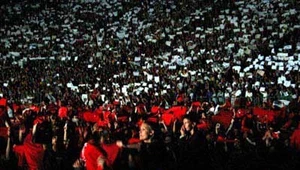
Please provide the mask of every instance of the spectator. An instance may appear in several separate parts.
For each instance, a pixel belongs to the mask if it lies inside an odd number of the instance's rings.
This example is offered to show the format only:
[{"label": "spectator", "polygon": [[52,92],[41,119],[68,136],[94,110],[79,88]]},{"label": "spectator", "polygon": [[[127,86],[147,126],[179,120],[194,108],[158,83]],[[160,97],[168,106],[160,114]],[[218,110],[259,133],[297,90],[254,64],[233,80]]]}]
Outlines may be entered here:
[{"label": "spectator", "polygon": [[121,142],[118,142],[118,145],[123,147],[125,148],[138,149],[139,161],[135,166],[135,168],[140,169],[146,170],[155,169],[166,169],[169,162],[165,162],[166,157],[165,157],[167,153],[165,145],[159,137],[160,137],[158,133],[159,129],[154,128],[158,125],[153,125],[147,122],[144,122],[140,125],[139,138],[141,142],[133,145],[125,145]]},{"label": "spectator", "polygon": [[19,168],[28,167],[28,169],[42,169],[43,165],[44,165],[43,160],[45,151],[44,150],[44,146],[43,145],[38,143],[34,143],[32,140],[32,132],[25,137],[24,142],[22,145],[14,145],[13,148],[13,152],[17,155],[18,161],[18,166]]},{"label": "spectator", "polygon": [[94,131],[91,137],[84,145],[81,152],[81,158],[84,162],[85,168],[88,170],[93,170],[97,169],[98,170],[102,170],[109,166],[109,163],[107,157],[108,157],[107,153],[103,148],[101,145],[101,140],[103,140],[103,136],[102,136],[100,131]]},{"label": "spectator", "polygon": [[178,147],[179,151],[178,156],[178,168],[181,169],[189,169],[189,170],[207,167],[210,168],[209,166],[210,166],[209,158],[207,150],[205,149],[207,144],[206,139],[205,133],[197,130],[195,120],[191,117],[186,115],[183,119],[182,126],[180,129],[180,135],[178,143]]}]

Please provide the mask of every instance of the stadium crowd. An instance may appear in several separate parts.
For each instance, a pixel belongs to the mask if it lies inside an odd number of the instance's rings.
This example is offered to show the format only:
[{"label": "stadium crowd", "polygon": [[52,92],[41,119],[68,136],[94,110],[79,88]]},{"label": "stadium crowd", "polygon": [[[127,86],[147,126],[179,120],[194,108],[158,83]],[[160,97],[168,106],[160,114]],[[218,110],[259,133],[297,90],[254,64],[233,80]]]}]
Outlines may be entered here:
[{"label": "stadium crowd", "polygon": [[30,1],[3,1],[0,8],[0,65],[1,69],[0,88],[0,169],[99,169],[129,170],[140,169],[206,169],[295,169],[299,169],[300,133],[299,115],[300,107],[299,89],[300,85],[300,14],[300,3],[295,0],[246,0],[242,1],[226,0],[176,0],[146,1],[124,0]]}]

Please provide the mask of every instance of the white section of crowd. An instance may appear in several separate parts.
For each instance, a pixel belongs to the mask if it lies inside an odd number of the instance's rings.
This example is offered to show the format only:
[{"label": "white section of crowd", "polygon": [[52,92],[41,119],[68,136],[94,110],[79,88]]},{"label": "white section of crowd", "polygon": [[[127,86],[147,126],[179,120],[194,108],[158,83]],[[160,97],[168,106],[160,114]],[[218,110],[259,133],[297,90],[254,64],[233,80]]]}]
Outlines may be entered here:
[{"label": "white section of crowd", "polygon": [[[84,101],[87,97],[87,92],[97,88],[101,89],[104,99],[108,98],[106,91],[114,91],[112,96],[125,95],[136,95],[153,90],[155,95],[164,95],[170,90],[185,89],[191,97],[196,96],[191,91],[191,86],[182,81],[187,78],[192,79],[191,84],[212,82],[218,85],[223,94],[235,97],[248,97],[240,90],[247,88],[259,91],[267,100],[270,87],[276,86],[282,90],[283,96],[291,98],[295,88],[299,88],[300,45],[299,38],[299,16],[298,1],[258,1],[252,0],[225,2],[227,1],[135,1],[92,1],[75,1],[64,3],[32,3],[20,2],[13,5],[1,5],[1,11],[3,24],[0,29],[1,43],[1,60],[2,70],[7,70],[10,74],[2,74],[2,91],[7,97],[26,101],[50,86],[52,93],[56,93],[53,86],[66,87],[79,94]],[[15,66],[22,70],[32,67],[38,72],[44,71],[36,76],[26,75],[33,78],[29,84],[39,82],[41,85],[34,85],[35,90],[24,91],[27,87],[15,87],[19,78],[14,71]],[[230,71],[237,75],[233,80],[229,78],[222,84],[221,80]],[[5,88],[17,88],[24,93],[18,96],[12,94]],[[103,70],[107,70],[108,65],[118,69],[108,70],[106,76],[99,74]],[[54,68],[68,66],[68,71]],[[77,77],[76,67],[83,73]],[[78,83],[74,83],[74,79],[80,79]],[[132,81],[119,82],[125,79]],[[265,82],[261,81],[266,78]]]}]

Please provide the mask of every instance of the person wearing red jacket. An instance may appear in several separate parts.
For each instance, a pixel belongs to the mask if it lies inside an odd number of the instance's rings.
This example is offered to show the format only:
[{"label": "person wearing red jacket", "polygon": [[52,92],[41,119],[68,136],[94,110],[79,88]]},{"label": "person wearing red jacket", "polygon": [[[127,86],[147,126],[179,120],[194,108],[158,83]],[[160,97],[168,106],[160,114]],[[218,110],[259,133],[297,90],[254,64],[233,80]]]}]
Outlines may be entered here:
[{"label": "person wearing red jacket", "polygon": [[42,169],[43,165],[43,161],[45,149],[46,148],[42,145],[44,144],[34,143],[33,140],[32,136],[33,137],[32,133],[29,133],[25,138],[23,144],[21,145],[15,145],[13,146],[13,150],[17,157],[18,161],[18,167],[23,167],[26,165],[27,165],[29,170],[35,170]]},{"label": "person wearing red jacket", "polygon": [[107,159],[107,154],[104,149],[100,146],[101,139],[101,135],[99,131],[95,131],[92,135],[91,139],[86,142],[83,147],[81,151],[81,155],[80,156],[81,160],[83,160],[86,170],[102,170],[105,168]]},{"label": "person wearing red jacket", "polygon": [[113,169],[116,160],[120,152],[120,147],[117,146],[116,143],[111,142],[111,135],[109,131],[105,129],[103,130],[98,130],[94,131],[91,137],[91,139],[86,142],[83,147],[81,151],[80,159],[82,160],[85,166],[86,170],[100,170]]}]

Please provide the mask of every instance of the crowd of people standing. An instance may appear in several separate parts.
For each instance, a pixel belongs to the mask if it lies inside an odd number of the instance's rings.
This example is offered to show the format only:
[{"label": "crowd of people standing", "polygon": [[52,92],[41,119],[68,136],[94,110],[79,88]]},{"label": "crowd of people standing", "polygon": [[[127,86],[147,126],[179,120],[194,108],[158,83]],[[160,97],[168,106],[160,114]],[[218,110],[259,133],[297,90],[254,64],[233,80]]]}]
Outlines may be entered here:
[{"label": "crowd of people standing", "polygon": [[0,9],[0,65],[1,69],[0,88],[0,130],[1,158],[0,169],[76,169],[190,169],[206,168],[215,169],[251,169],[261,167],[265,169],[297,169],[299,165],[300,133],[299,117],[300,103],[299,89],[300,85],[300,27],[299,2],[295,1],[263,0],[259,1],[251,0],[238,1],[224,0],[175,1],[171,0],[153,1],[86,0],[73,2],[65,1],[34,2],[28,1],[4,1]]}]

